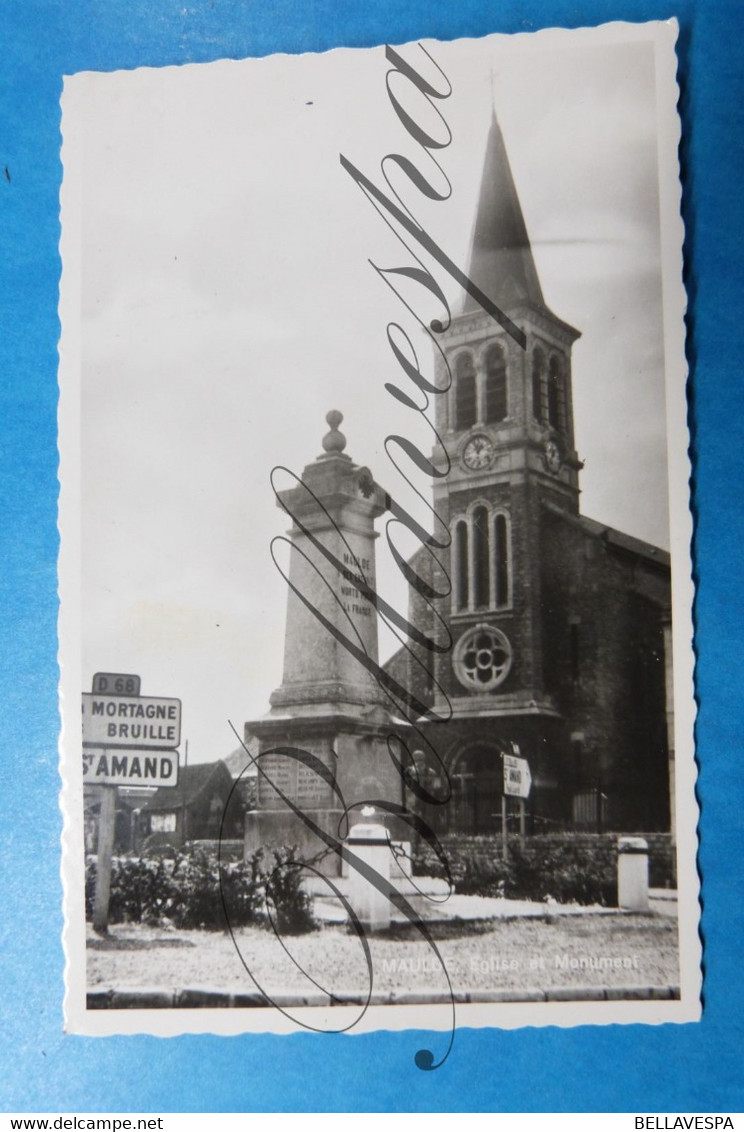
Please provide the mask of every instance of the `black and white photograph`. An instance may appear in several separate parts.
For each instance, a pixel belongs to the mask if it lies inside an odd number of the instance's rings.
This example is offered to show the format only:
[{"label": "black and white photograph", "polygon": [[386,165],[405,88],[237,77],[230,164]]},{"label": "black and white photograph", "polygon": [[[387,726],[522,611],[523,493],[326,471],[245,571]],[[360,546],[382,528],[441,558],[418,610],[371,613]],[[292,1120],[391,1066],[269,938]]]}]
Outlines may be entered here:
[{"label": "black and white photograph", "polygon": [[61,749],[67,1030],[92,1034],[394,1029],[438,1031],[416,1058],[428,1069],[445,1059],[457,1027],[695,1021],[700,1009],[689,486],[675,23],[598,27],[67,76],[62,97],[60,424],[60,587]]}]

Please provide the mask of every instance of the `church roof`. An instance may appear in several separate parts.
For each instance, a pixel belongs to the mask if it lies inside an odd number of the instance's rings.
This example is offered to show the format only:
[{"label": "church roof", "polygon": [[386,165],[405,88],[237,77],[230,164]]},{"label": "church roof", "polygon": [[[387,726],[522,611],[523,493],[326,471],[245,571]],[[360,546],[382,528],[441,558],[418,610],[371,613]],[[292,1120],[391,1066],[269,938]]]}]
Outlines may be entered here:
[{"label": "church roof", "polygon": [[667,570],[670,568],[671,559],[670,552],[583,515],[574,515],[547,501],[542,501],[544,509],[561,520],[581,530],[588,536],[600,539],[607,545],[615,549],[656,564]]},{"label": "church roof", "polygon": [[[471,244],[469,276],[485,294],[504,311],[526,300],[544,309],[545,305],[521,208],[500,127],[494,113],[488,139],[478,205]],[[480,309],[479,304],[468,293],[464,305],[464,313]]]}]

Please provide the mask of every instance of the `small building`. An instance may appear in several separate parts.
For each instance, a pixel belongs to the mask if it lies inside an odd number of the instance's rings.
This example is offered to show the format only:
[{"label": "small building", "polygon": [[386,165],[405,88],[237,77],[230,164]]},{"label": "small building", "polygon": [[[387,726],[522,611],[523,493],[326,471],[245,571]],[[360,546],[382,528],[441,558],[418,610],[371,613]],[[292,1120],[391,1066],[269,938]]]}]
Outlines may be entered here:
[{"label": "small building", "polygon": [[156,849],[162,850],[168,848],[179,850],[188,842],[203,840],[233,839],[242,836],[243,804],[237,790],[233,790],[234,781],[225,761],[209,762],[180,768],[178,784],[174,787],[161,787],[145,802],[140,811],[135,849],[144,853]]},{"label": "small building", "polygon": [[236,792],[239,796],[244,813],[256,808],[258,795],[258,766],[256,759],[258,752],[258,741],[254,738],[249,738],[245,745],[242,744],[223,760],[236,784]]},{"label": "small building", "polygon": [[[138,817],[143,804],[153,796],[153,788],[137,787],[116,787],[114,843],[113,850],[115,856],[124,856],[135,851],[138,833]],[[84,788],[84,834],[86,855],[96,854],[98,847],[98,830],[103,786],[85,783]]]}]

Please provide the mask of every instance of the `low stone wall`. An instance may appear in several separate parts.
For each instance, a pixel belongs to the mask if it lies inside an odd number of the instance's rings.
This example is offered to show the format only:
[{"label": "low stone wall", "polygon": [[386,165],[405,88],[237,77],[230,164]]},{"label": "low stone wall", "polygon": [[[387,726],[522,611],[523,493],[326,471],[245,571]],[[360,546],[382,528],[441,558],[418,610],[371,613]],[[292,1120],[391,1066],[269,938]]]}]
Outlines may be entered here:
[{"label": "low stone wall", "polygon": [[[619,833],[562,832],[529,836],[525,843],[532,849],[543,850],[547,853],[568,842],[590,853],[599,871],[616,867],[618,838],[626,835]],[[676,888],[676,855],[670,832],[635,833],[629,835],[644,838],[649,845],[649,883],[652,888]],[[479,864],[486,865],[501,858],[502,853],[500,836],[449,834],[441,836],[440,841],[448,858],[455,859],[471,858]],[[420,839],[413,852],[413,870],[416,875],[438,874],[441,870],[438,859],[426,842]],[[518,837],[510,836],[508,844],[516,846],[520,843]]]}]

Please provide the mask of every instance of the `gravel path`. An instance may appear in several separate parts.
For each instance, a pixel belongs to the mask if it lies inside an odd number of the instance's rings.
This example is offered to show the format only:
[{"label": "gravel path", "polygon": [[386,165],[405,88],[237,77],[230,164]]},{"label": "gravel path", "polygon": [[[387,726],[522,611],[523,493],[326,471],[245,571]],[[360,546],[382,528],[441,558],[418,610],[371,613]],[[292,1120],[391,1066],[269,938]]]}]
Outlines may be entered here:
[{"label": "gravel path", "polygon": [[[676,922],[670,918],[651,915],[598,915],[590,914],[438,926],[431,930],[455,991],[603,986],[667,986],[679,983]],[[209,987],[235,992],[254,988],[231,938],[227,934],[195,931],[167,931],[135,925],[116,925],[104,941],[89,931],[87,957],[88,989],[150,987],[175,988]],[[307,935],[278,940],[270,931],[250,927],[236,932],[235,940],[244,962],[261,987],[270,994],[310,993],[320,988],[332,993],[348,992],[367,993],[370,978],[361,942],[342,927],[328,926]],[[368,938],[374,992],[447,991],[446,979],[434,950],[411,928]]]}]

